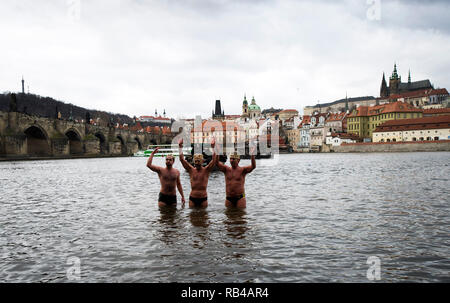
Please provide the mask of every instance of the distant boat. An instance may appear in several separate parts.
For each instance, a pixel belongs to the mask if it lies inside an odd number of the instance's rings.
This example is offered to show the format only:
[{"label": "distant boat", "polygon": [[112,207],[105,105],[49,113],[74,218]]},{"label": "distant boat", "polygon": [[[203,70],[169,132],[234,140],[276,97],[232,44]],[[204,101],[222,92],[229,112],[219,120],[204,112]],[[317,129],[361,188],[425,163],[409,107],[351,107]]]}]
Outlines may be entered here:
[{"label": "distant boat", "polygon": [[[159,147],[159,149],[157,153],[155,153],[154,157],[165,157],[170,154],[176,157],[179,156],[179,151],[178,146],[176,147],[171,146],[173,145],[149,145],[147,149],[144,151],[140,150],[142,151],[135,152],[133,156],[138,157],[149,157],[154,150],[158,147]],[[183,151],[182,149],[184,155],[190,155],[191,153],[192,147],[183,147]]]}]

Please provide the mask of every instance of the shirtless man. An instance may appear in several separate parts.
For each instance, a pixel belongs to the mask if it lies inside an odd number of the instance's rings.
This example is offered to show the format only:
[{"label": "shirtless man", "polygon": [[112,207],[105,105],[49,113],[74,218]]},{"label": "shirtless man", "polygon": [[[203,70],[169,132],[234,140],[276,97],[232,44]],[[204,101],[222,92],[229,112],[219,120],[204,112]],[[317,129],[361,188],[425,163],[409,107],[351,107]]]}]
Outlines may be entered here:
[{"label": "shirtless man", "polygon": [[182,204],[184,207],[185,200],[180,180],[180,173],[178,169],[173,168],[173,164],[175,159],[173,155],[166,155],[166,167],[161,167],[151,164],[155,153],[159,150],[158,146],[151,154],[147,162],[147,167],[151,170],[157,173],[161,183],[161,187],[159,195],[158,202],[159,207],[166,206],[175,206],[177,202],[176,193],[176,187],[179,191],[182,199]]},{"label": "shirtless man", "polygon": [[183,166],[188,172],[190,176],[191,188],[191,192],[189,198],[189,207],[201,207],[206,208],[208,205],[207,191],[207,187],[209,176],[211,172],[217,161],[215,151],[214,149],[215,145],[215,139],[213,138],[211,142],[211,147],[213,148],[213,152],[212,159],[209,164],[205,167],[202,166],[203,162],[203,154],[194,154],[194,167],[185,160],[182,150],[183,144],[183,139],[179,139],[179,150],[180,160]]},{"label": "shirtless man", "polygon": [[251,166],[239,167],[240,157],[236,152],[230,156],[230,161],[231,167],[225,165],[217,159],[217,165],[220,170],[225,174],[226,188],[226,197],[225,206],[228,207],[235,206],[233,207],[244,208],[246,207],[245,189],[245,178],[247,174],[253,171],[256,167],[255,154],[254,156],[255,147],[253,147],[251,151]]}]

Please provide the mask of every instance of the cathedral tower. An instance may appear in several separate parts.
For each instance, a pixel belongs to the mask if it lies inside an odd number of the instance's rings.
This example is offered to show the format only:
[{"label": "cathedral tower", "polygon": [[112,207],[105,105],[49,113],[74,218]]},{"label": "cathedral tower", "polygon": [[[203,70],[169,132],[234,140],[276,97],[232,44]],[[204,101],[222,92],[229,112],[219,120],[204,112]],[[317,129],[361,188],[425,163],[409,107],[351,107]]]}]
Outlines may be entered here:
[{"label": "cathedral tower", "polygon": [[242,107],[242,117],[247,117],[249,116],[248,111],[248,103],[246,99],[246,95],[244,95],[244,99]]}]

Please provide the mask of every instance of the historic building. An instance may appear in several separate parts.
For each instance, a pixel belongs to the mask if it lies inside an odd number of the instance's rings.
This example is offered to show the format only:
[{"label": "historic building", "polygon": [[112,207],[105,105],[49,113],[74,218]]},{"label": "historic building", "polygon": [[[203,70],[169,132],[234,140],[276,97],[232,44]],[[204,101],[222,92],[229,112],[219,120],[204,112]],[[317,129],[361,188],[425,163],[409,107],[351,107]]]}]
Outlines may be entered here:
[{"label": "historic building", "polygon": [[224,120],[225,116],[224,112],[221,108],[221,102],[220,100],[216,100],[215,106],[215,110],[212,111],[212,119],[217,120]]},{"label": "historic building", "polygon": [[325,142],[326,135],[325,122],[329,114],[327,113],[320,113],[316,114],[311,117],[310,130],[310,150],[316,151],[320,151],[322,147],[322,146]]},{"label": "historic building", "polygon": [[261,111],[260,107],[256,104],[255,98],[253,97],[250,105],[248,106],[248,110],[249,116],[251,119],[255,119],[255,120],[260,118],[261,116]]},{"label": "historic building", "polygon": [[300,132],[299,144],[298,148],[309,148],[310,144],[310,130],[311,116],[309,115],[304,115],[302,120],[299,126]]},{"label": "historic building", "polygon": [[292,147],[293,150],[297,150],[298,147],[300,142],[300,128],[296,127],[291,129],[286,130],[286,135],[288,140],[288,144]]},{"label": "historic building", "polygon": [[260,107],[256,104],[255,98],[253,97],[250,105],[249,105],[245,95],[244,94],[244,98],[242,108],[242,113],[241,118],[245,119],[248,118],[255,120],[257,120],[261,118],[261,111]]},{"label": "historic building", "polygon": [[328,117],[325,122],[325,126],[329,133],[330,132],[338,133],[342,132],[346,132],[346,127],[347,113],[345,112],[340,112],[338,113],[331,113]]},{"label": "historic building", "polygon": [[346,98],[327,103],[319,104],[312,106],[305,106],[303,115],[311,115],[315,112],[323,113],[332,112],[340,112],[338,111],[344,112],[353,108],[357,106],[365,106],[376,105],[377,101],[375,97],[371,96],[366,96],[364,97]]},{"label": "historic building", "polygon": [[244,98],[242,108],[242,113],[241,117],[244,118],[248,118],[249,116],[248,107],[248,103],[246,97],[246,95],[244,95]]},{"label": "historic building", "polygon": [[377,127],[373,134],[373,142],[404,142],[427,141],[450,140],[450,115],[445,115],[443,116],[424,117],[422,118],[410,119],[394,120],[388,121]]},{"label": "historic building", "polygon": [[393,120],[407,119],[414,118],[418,118],[423,116],[423,111],[415,107],[410,104],[399,101],[396,102],[373,106],[360,106],[351,112],[347,119],[347,132],[355,134],[362,138],[372,138],[372,134],[376,127],[388,121]]},{"label": "historic building", "polygon": [[332,146],[339,146],[343,143],[354,143],[358,142],[359,138],[356,135],[347,133],[336,133],[332,132],[327,134],[326,139],[326,144]]},{"label": "historic building", "polygon": [[388,97],[392,95],[404,93],[413,91],[429,89],[434,89],[431,84],[430,80],[424,80],[412,82],[411,79],[411,74],[409,71],[408,79],[408,83],[401,82],[401,76],[398,76],[397,67],[395,63],[394,69],[390,78],[389,79],[389,86],[388,86],[385,78],[385,74],[383,72],[383,76],[380,89],[380,97]]},{"label": "historic building", "polygon": [[234,122],[229,122],[213,120],[204,120],[201,125],[199,125],[191,129],[191,142],[195,144],[205,143],[210,144],[213,137],[216,139],[216,143],[228,148],[227,153],[234,148],[234,144],[240,143],[245,141],[246,134],[244,129],[238,124]]}]

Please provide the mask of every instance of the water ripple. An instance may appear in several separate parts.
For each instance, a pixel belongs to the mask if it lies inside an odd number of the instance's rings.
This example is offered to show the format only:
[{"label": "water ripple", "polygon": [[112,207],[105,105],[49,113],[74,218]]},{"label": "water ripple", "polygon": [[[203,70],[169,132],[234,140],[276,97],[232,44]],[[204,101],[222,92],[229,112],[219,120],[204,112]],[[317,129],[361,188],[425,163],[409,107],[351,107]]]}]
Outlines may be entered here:
[{"label": "water ripple", "polygon": [[[264,168],[264,160],[257,161],[257,169],[246,179],[247,210],[227,210],[224,206],[224,175],[219,172],[212,172],[208,190],[210,205],[206,210],[183,208],[159,210],[156,204],[159,187],[158,178],[145,167],[146,158],[122,158],[0,163],[2,188],[0,226],[0,282],[69,282],[67,273],[71,266],[67,259],[77,256],[81,263],[81,282],[367,282],[367,257],[376,256],[381,260],[382,280],[386,282],[449,282],[450,272],[448,226],[450,221],[449,202],[449,153],[392,153],[388,154],[301,154],[280,156],[278,166]],[[177,160],[175,165],[180,171],[185,194],[189,195],[189,178]],[[244,159],[241,165],[248,165],[249,161]],[[162,165],[162,159],[156,159],[157,164]]]}]

